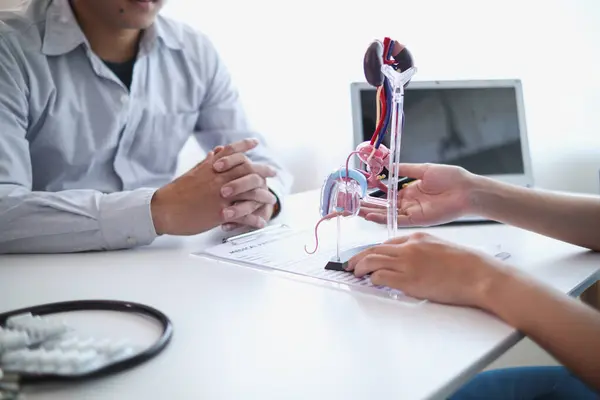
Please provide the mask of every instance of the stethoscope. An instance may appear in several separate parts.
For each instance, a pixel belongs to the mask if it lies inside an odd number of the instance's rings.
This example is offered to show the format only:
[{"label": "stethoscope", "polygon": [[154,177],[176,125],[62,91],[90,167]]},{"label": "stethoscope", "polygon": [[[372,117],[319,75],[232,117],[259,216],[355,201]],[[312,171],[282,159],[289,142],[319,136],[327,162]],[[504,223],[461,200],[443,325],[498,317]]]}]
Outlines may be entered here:
[{"label": "stethoscope", "polygon": [[149,317],[159,322],[162,328],[162,333],[158,340],[145,350],[99,367],[82,374],[32,373],[25,370],[5,372],[0,378],[0,399],[16,399],[23,385],[51,382],[73,382],[97,378],[127,370],[139,365],[155,357],[166,348],[170,341],[173,333],[172,322],[164,313],[152,307],[143,304],[125,301],[113,300],[77,300],[62,302],[52,303],[19,309],[0,314],[0,327],[4,326],[10,317],[29,313],[33,315],[41,316],[76,311],[111,311],[133,313]]}]

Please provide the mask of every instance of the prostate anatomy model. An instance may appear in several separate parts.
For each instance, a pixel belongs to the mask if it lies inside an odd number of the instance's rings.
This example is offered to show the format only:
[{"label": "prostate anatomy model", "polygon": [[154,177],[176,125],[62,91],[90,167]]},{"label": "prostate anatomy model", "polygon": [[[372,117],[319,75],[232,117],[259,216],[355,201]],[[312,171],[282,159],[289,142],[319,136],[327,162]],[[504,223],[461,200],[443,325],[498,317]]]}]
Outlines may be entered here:
[{"label": "prostate anatomy model", "polygon": [[[379,189],[387,193],[387,200],[383,202],[388,212],[388,235],[395,236],[397,228],[397,185],[398,179],[397,170],[394,166],[399,164],[400,143],[403,121],[403,105],[404,89],[416,71],[413,65],[412,57],[406,47],[398,42],[386,37],[383,42],[377,41],[372,42],[365,52],[363,65],[366,81],[377,89],[377,121],[375,130],[370,141],[361,143],[347,158],[344,166],[332,172],[326,179],[322,187],[320,205],[320,219],[315,227],[315,235],[316,245],[314,251],[304,250],[312,254],[318,250],[318,226],[324,221],[338,217],[338,262],[340,257],[339,250],[339,217],[357,216],[362,201],[382,204],[382,199],[369,197],[367,193],[368,189]],[[365,169],[349,168],[350,160],[355,154]],[[387,185],[382,181],[385,176],[381,174],[386,166],[388,170]],[[382,143],[387,135],[391,136],[389,149]]]}]

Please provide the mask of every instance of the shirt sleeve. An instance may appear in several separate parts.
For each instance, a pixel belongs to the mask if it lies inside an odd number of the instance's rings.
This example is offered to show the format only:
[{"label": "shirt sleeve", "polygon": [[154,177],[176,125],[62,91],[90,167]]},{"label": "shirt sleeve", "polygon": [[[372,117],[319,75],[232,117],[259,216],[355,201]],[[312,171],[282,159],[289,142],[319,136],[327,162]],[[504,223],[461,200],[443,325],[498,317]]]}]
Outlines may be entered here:
[{"label": "shirt sleeve", "polygon": [[283,208],[284,198],[290,193],[293,182],[293,177],[270,147],[262,134],[251,129],[241,102],[240,97],[227,68],[210,40],[204,36],[201,36],[203,69],[207,72],[205,76],[207,91],[200,110],[195,136],[200,146],[205,149],[209,149],[248,138],[255,138],[261,143],[246,155],[256,163],[268,164],[277,171],[277,176],[273,178],[267,178],[267,184],[272,193],[277,197],[279,211]]},{"label": "shirt sleeve", "polygon": [[28,90],[23,72],[17,56],[5,39],[0,36],[0,253],[48,253],[122,249],[151,243],[156,236],[150,210],[150,202],[155,189],[150,188],[111,194],[106,194],[93,190],[70,190],[58,192],[46,192],[32,191],[32,170],[28,142],[26,136],[28,124]]}]

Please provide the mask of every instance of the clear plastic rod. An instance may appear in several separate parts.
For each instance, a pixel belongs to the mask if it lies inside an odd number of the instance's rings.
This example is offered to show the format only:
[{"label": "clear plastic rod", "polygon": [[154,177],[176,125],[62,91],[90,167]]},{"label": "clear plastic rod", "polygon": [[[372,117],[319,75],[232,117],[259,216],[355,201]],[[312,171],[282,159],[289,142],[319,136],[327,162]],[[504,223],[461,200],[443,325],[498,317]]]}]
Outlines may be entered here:
[{"label": "clear plastic rod", "polygon": [[392,156],[390,157],[388,171],[389,171],[388,188],[388,213],[387,217],[388,235],[390,239],[397,236],[398,200],[398,167],[400,160],[402,116],[402,108],[403,90],[400,88],[400,95],[395,87],[392,101],[393,107],[390,144],[390,152]]},{"label": "clear plastic rod", "polygon": [[386,76],[391,84],[392,96],[392,118],[390,132],[390,153],[388,169],[388,173],[387,214],[388,239],[397,237],[398,203],[398,188],[399,172],[398,168],[400,160],[403,120],[404,85],[408,82],[416,70],[412,68],[402,73],[398,72],[388,65],[384,65],[381,70]]},{"label": "clear plastic rod", "polygon": [[339,263],[340,259],[340,252],[341,232],[341,220],[340,222],[341,217],[339,215],[336,217],[337,221],[337,238],[336,255],[336,259]]}]

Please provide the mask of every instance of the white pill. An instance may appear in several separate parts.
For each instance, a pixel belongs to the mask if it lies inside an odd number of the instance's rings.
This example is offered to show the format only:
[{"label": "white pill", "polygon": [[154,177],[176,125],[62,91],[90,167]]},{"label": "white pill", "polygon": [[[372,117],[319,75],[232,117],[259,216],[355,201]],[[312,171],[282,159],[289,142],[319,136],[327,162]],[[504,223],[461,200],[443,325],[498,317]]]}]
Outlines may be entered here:
[{"label": "white pill", "polygon": [[68,350],[72,350],[76,348],[78,341],[79,340],[75,337],[71,337],[59,343],[57,347],[60,349],[68,351]]},{"label": "white pill", "polygon": [[123,349],[127,347],[129,343],[127,340],[123,339],[120,340],[111,344],[108,349],[108,352],[111,356],[115,354],[120,353]]},{"label": "white pill", "polygon": [[59,323],[52,322],[52,323],[44,328],[44,334],[49,337],[51,336],[55,336],[63,333],[66,332],[67,328],[66,326]]},{"label": "white pill", "polygon": [[40,364],[38,370],[42,373],[54,373],[56,369],[56,368],[55,364],[49,363],[51,364]]},{"label": "white pill", "polygon": [[56,348],[60,345],[61,341],[58,339],[52,339],[44,342],[40,345],[43,348],[47,350],[52,350]]},{"label": "white pill", "polygon": [[93,347],[97,352],[102,353],[108,352],[111,344],[111,342],[108,338],[104,338],[104,339],[99,340],[94,343]]},{"label": "white pill", "polygon": [[22,322],[28,320],[32,317],[31,313],[26,313],[22,314],[18,314],[8,318],[6,322],[6,327],[11,328],[18,326],[20,326],[24,323]]},{"label": "white pill", "polygon": [[20,325],[23,329],[30,331],[36,331],[41,330],[39,329],[43,327],[43,320],[38,316],[32,316],[34,317],[27,318],[23,318]]},{"label": "white pill", "polygon": [[118,354],[114,355],[115,358],[120,359],[127,357],[131,355],[135,352],[135,349],[133,347],[127,346],[128,347],[124,347]]},{"label": "white pill", "polygon": [[44,350],[40,350],[39,359],[39,363],[42,365],[52,365],[56,363],[58,358],[58,352],[55,350],[48,351]]},{"label": "white pill", "polygon": [[26,364],[20,369],[22,369],[26,372],[31,373],[38,373],[39,371],[39,366],[35,363],[28,363],[30,364]]},{"label": "white pill", "polygon": [[11,351],[3,354],[1,358],[2,363],[5,364],[12,364],[17,363],[21,361],[25,352],[25,350],[18,350],[16,351]]},{"label": "white pill", "polygon": [[82,362],[87,363],[91,361],[98,356],[98,353],[96,351],[92,350],[87,350],[85,351],[80,353],[79,357],[79,361]]},{"label": "white pill", "polygon": [[30,341],[29,337],[26,332],[5,330],[0,333],[0,351],[10,350],[25,347],[29,345]]},{"label": "white pill", "polygon": [[22,362],[27,366],[38,363],[37,362],[37,355],[34,351],[26,350],[25,350],[23,355],[22,356]]},{"label": "white pill", "polygon": [[93,346],[94,340],[93,338],[84,338],[86,339],[81,339],[77,342],[75,347],[79,350],[84,350],[89,348]]},{"label": "white pill", "polygon": [[97,356],[96,352],[92,350],[88,350],[83,352],[79,353],[74,365],[77,370],[79,370],[83,369],[88,365],[94,361]]}]

